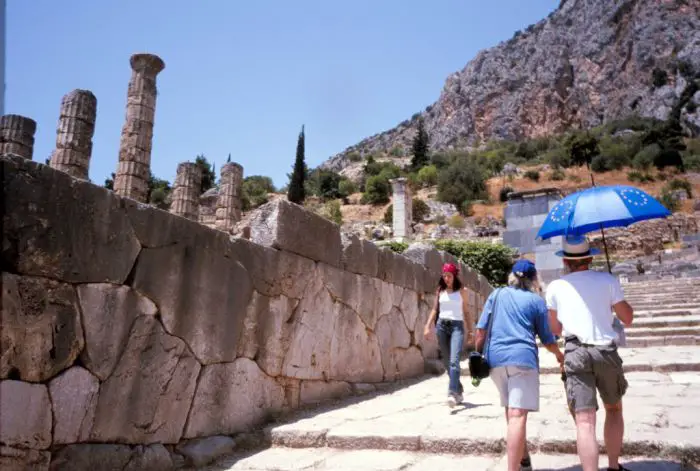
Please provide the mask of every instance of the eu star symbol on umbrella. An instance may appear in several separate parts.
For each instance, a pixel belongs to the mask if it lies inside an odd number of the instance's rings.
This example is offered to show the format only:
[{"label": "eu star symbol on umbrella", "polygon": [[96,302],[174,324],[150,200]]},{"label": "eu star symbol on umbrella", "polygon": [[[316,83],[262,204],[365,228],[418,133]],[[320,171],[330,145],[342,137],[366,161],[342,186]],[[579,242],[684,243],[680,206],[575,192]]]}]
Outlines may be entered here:
[{"label": "eu star symbol on umbrella", "polygon": [[640,221],[670,216],[671,212],[649,194],[637,188],[629,186],[616,185],[608,186],[594,187],[574,193],[561,200],[550,210],[545,221],[538,232],[537,237],[541,239],[548,239],[555,236],[580,235],[610,227],[624,227]]}]

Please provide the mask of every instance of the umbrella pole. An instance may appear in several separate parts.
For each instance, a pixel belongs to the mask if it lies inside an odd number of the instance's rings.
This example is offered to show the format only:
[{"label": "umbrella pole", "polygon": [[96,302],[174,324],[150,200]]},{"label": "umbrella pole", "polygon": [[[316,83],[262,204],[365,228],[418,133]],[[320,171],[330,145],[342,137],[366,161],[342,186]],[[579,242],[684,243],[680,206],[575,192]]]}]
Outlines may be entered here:
[{"label": "umbrella pole", "polygon": [[604,230],[601,224],[601,228],[602,240],[604,248],[606,259],[607,264],[608,272],[611,273],[611,266],[605,236]]}]

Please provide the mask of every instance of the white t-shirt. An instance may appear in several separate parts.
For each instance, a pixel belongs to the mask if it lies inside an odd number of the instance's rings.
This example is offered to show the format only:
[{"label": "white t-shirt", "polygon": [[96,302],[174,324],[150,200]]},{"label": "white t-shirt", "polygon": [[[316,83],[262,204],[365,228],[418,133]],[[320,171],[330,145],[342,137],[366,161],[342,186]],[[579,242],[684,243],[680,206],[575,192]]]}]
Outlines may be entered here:
[{"label": "white t-shirt", "polygon": [[457,321],[463,321],[462,297],[459,290],[449,293],[445,290],[440,292],[439,301],[439,306],[440,310],[439,314],[439,318]]},{"label": "white t-shirt", "polygon": [[556,310],[558,320],[562,323],[564,336],[574,335],[583,343],[595,345],[609,345],[618,340],[618,335],[613,328],[613,313],[612,306],[624,300],[622,288],[618,280],[608,273],[587,270],[568,274],[560,279],[551,282],[547,288],[546,299],[548,309]]}]

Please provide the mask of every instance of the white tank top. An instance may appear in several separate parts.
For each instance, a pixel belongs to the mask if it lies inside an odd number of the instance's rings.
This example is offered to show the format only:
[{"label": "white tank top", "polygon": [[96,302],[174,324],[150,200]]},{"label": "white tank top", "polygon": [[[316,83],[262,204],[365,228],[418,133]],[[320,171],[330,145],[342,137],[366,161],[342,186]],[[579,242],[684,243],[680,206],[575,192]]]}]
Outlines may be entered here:
[{"label": "white tank top", "polygon": [[462,307],[462,298],[460,292],[456,291],[449,293],[445,290],[440,292],[439,301],[439,318],[444,319],[458,321],[463,321],[464,319]]}]

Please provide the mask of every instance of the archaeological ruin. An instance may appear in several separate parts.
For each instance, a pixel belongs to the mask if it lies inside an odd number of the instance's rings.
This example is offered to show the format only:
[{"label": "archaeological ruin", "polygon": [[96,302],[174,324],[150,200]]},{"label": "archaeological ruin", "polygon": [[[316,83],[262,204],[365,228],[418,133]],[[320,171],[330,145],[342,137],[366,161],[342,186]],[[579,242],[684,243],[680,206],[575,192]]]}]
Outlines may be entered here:
[{"label": "archaeological ruin", "polygon": [[[220,189],[199,195],[201,173],[194,163],[179,164],[169,213],[146,204],[155,111],[157,75],[165,66],[158,56],[138,54],[131,57],[132,72],[113,192],[88,181],[97,97],[80,89],[63,97],[56,149],[48,166],[31,160],[36,122],[14,114],[0,119],[4,222],[2,246],[2,351],[0,357],[0,468],[5,469],[95,470],[108,463],[115,469],[173,469],[182,448],[196,438],[246,433],[278,415],[317,402],[370,391],[399,380],[420,376],[437,356],[437,344],[422,337],[442,263],[455,258],[424,244],[413,244],[402,256],[352,236],[341,235],[338,225],[281,199],[258,208],[248,223],[249,240],[231,234],[241,215],[242,166],[233,162],[222,166]],[[492,288],[484,277],[461,264],[463,279],[469,292],[470,310],[479,311]]]}]

